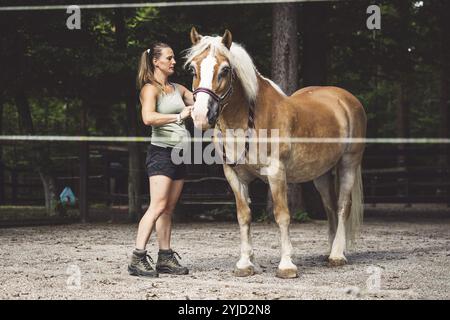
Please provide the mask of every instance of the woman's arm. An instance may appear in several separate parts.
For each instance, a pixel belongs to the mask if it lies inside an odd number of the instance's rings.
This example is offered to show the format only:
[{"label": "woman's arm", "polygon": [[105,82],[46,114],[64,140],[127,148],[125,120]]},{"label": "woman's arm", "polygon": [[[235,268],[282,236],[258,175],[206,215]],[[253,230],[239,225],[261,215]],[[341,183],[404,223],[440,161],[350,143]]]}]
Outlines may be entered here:
[{"label": "woman's arm", "polygon": [[184,85],[177,84],[182,95],[183,100],[186,105],[190,106],[194,105],[194,98],[192,92],[183,86]]},{"label": "woman's arm", "polygon": [[163,114],[156,112],[156,107],[157,97],[159,92],[157,88],[153,86],[149,85],[145,85],[141,90],[140,96],[140,100],[142,108],[141,112],[143,121],[146,126],[160,126],[165,124],[178,122],[177,121],[178,114]]}]

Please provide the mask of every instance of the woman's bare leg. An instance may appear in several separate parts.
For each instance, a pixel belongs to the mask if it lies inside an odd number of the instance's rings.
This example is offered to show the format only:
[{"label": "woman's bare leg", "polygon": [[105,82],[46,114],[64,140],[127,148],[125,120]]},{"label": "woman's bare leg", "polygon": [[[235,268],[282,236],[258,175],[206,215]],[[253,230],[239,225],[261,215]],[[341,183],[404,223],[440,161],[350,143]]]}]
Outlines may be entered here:
[{"label": "woman's bare leg", "polygon": [[144,250],[146,246],[157,220],[165,211],[169,202],[169,198],[171,186],[173,180],[166,176],[162,175],[157,175],[149,177],[150,195],[151,199],[149,207],[140,221],[136,241],[136,249]]},{"label": "woman's bare leg", "polygon": [[172,226],[172,214],[174,210],[179,198],[183,187],[184,180],[175,180],[171,182],[170,192],[166,209],[160,216],[156,222],[156,230],[158,239],[159,249],[166,250],[170,249],[170,242]]}]

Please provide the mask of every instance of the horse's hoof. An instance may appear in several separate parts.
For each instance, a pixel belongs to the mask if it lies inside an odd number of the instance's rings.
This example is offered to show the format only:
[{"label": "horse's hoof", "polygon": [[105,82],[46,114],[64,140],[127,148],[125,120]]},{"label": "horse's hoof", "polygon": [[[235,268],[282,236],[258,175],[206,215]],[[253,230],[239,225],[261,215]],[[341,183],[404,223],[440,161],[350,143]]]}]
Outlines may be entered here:
[{"label": "horse's hoof", "polygon": [[296,269],[277,269],[276,276],[276,277],[286,279],[298,278],[298,270]]},{"label": "horse's hoof", "polygon": [[246,277],[251,276],[255,274],[255,268],[251,266],[250,267],[242,268],[235,268],[234,273],[235,276],[238,277]]},{"label": "horse's hoof", "polygon": [[347,264],[347,262],[346,258],[329,258],[328,261],[328,266],[331,267],[336,267],[343,266]]}]

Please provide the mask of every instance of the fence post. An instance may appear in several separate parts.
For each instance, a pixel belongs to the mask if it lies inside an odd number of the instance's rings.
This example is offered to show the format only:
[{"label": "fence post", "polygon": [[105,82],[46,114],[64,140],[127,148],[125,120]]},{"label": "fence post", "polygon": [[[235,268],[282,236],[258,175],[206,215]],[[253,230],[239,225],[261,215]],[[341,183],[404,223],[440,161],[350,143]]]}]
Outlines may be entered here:
[{"label": "fence post", "polygon": [[88,211],[88,169],[89,147],[88,142],[82,141],[80,147],[80,193],[79,197],[80,215],[82,223],[87,222],[89,214]]},{"label": "fence post", "polygon": [[104,167],[105,187],[106,195],[107,193],[106,200],[106,204],[109,208],[112,204],[111,183],[111,177],[110,158],[110,154],[108,150],[105,150],[103,154],[104,163]]},{"label": "fence post", "polygon": [[2,153],[1,148],[0,146],[0,205],[4,204],[5,202],[5,167],[1,158],[2,157]]},{"label": "fence post", "polygon": [[12,168],[11,171],[11,187],[12,203],[13,205],[17,205],[18,201],[17,193],[18,191],[18,176],[16,168]]},{"label": "fence post", "polygon": [[[88,209],[88,175],[89,149],[89,145],[87,141],[81,141],[80,144],[80,182],[80,193],[79,197],[80,217],[82,223],[86,223],[88,219],[89,215]],[[82,135],[87,135],[88,131],[87,116],[87,108],[86,103],[82,103],[81,112],[80,130]]]}]

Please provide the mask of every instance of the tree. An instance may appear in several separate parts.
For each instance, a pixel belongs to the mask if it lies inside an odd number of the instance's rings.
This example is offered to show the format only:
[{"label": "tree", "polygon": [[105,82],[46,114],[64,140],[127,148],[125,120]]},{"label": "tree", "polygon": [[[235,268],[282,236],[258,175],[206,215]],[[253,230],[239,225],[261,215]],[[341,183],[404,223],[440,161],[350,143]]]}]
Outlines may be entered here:
[{"label": "tree", "polygon": [[[137,142],[132,142],[128,144],[129,157],[128,164],[128,212],[130,221],[134,221],[141,217],[142,206],[141,195],[141,151]],[[128,65],[124,64],[119,70],[119,78],[122,85],[122,93],[121,98],[125,99],[127,127],[129,136],[138,136],[138,118],[136,106],[137,99],[134,78],[132,73]],[[127,58],[127,27],[123,9],[114,9],[114,20],[116,43],[116,47],[121,56]]]},{"label": "tree", "polygon": [[[283,91],[289,96],[298,89],[298,49],[299,51],[297,24],[298,6],[293,3],[273,4],[272,23],[272,62],[271,75],[273,81],[278,84]],[[293,213],[304,210],[302,201],[300,184],[289,184],[288,189],[288,201],[290,212]],[[270,191],[269,189],[266,212],[270,213],[274,210]]]},{"label": "tree", "polygon": [[[0,205],[3,204],[5,197],[5,191],[4,187],[5,179],[4,169],[3,156],[3,148],[1,144],[0,145]],[[0,96],[0,135],[3,135],[3,113],[4,105],[2,100],[2,96]]]},{"label": "tree", "polygon": [[[408,1],[397,0],[393,3],[399,17],[398,22],[397,44],[398,43],[397,59],[399,66],[399,73],[400,78],[398,90],[396,117],[397,125],[397,137],[402,138],[408,138],[410,135],[410,122],[411,92],[413,86],[411,77],[413,69],[413,63],[411,55],[412,48],[413,46],[411,42],[411,14],[412,4]],[[400,154],[398,158],[398,166],[407,166],[407,158],[405,154]],[[399,151],[403,153],[405,150],[405,144],[399,144],[398,147]]]},{"label": "tree", "polygon": [[[35,131],[32,118],[27,88],[30,88],[30,79],[28,71],[30,64],[29,58],[26,56],[27,50],[27,46],[26,31],[19,28],[13,33],[16,41],[15,52],[15,68],[17,75],[14,82],[14,86],[11,91],[17,110],[19,117],[19,126],[23,134],[30,135],[34,135]],[[45,197],[45,206],[48,215],[57,215],[58,202],[55,175],[54,175],[52,162],[46,149],[42,143],[34,144],[29,147],[31,158],[31,162],[38,173],[43,185]]]},{"label": "tree", "polygon": [[[450,33],[450,3],[447,1],[435,5],[438,10],[439,40],[440,53],[439,56],[439,64],[440,71],[439,75],[440,79],[440,96],[439,100],[440,110],[440,138],[450,138],[450,132],[449,128],[450,122],[450,87],[449,79],[450,69],[450,44],[448,40],[448,36]],[[441,149],[442,155],[440,161],[440,165],[444,167],[449,165],[448,151],[449,151],[448,145],[442,145]]]}]

